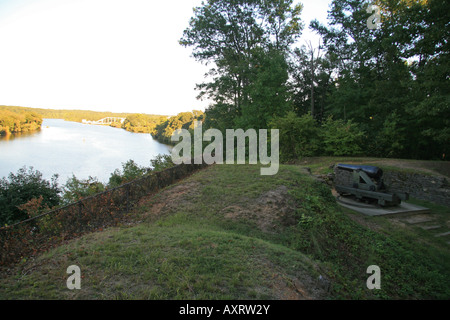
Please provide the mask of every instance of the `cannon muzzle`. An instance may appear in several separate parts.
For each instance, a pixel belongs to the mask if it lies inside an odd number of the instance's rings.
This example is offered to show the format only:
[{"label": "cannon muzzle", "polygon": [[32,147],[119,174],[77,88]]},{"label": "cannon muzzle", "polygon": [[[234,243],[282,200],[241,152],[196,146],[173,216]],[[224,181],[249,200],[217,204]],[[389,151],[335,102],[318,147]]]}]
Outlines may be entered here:
[{"label": "cannon muzzle", "polygon": [[382,169],[374,166],[359,165],[339,164],[338,163],[338,168],[343,170],[350,171],[357,171],[359,170],[364,172],[371,178],[378,179],[382,177],[383,173]]}]

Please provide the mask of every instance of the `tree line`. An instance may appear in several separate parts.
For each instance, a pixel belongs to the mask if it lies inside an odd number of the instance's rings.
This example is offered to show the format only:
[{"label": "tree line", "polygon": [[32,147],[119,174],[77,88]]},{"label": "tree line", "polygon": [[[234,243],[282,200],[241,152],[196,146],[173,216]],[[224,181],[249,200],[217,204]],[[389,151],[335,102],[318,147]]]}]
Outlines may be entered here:
[{"label": "tree line", "polygon": [[[379,0],[373,1],[333,0],[328,11],[328,27],[314,20],[308,26],[322,37],[319,45],[309,43],[299,47],[293,47],[298,42],[303,26],[301,19],[302,6],[290,0],[208,0],[194,10],[194,14],[180,40],[180,45],[192,48],[194,59],[211,66],[207,81],[197,85],[200,97],[206,97],[214,101],[204,113],[204,128],[229,129],[263,129],[272,128],[280,130],[281,157],[285,160],[314,155],[357,155],[422,159],[447,159],[450,138],[449,51],[450,14],[445,0]],[[381,24],[376,28],[368,28],[376,11],[368,10],[368,5],[378,5]]]},{"label": "tree line", "polygon": [[15,106],[0,106],[0,110],[7,110],[11,112],[20,113],[25,112],[34,113],[39,115],[45,119],[63,119],[67,121],[80,122],[84,119],[89,120],[97,120],[108,117],[119,117],[124,118],[131,114],[129,113],[119,113],[84,110],[74,110],[54,109],[34,108]]},{"label": "tree line", "polygon": [[166,144],[173,144],[171,140],[172,134],[178,129],[184,129],[193,130],[195,121],[204,121],[204,112],[199,110],[194,110],[190,112],[181,112],[174,116],[167,116],[143,114],[132,114],[127,116],[123,124],[111,124],[112,126],[119,127],[131,132],[140,133],[148,133],[159,142]]}]

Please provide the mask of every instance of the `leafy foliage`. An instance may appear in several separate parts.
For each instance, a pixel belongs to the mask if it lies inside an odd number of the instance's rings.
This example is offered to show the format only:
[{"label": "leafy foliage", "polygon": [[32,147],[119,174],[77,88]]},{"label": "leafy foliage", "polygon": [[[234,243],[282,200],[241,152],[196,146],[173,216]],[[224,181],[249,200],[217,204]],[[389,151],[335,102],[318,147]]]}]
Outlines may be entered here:
[{"label": "leafy foliage", "polygon": [[367,3],[353,0],[332,0],[328,18],[330,27],[326,27],[314,20],[310,26],[322,36],[327,53],[327,57],[335,75],[334,86],[329,87],[329,93],[326,102],[326,111],[337,119],[350,120],[360,125],[367,135],[368,144],[365,150],[366,155],[376,156],[433,159],[443,158],[448,151],[448,143],[450,139],[449,122],[449,69],[449,47],[447,39],[450,31],[448,23],[450,17],[444,0],[429,0],[399,1],[379,0],[374,3],[381,8],[382,25],[379,29],[371,30],[365,26],[370,14],[366,11]]},{"label": "leafy foliage", "polygon": [[127,116],[122,126],[125,130],[133,132],[144,133],[155,133],[157,125],[164,121],[168,117],[162,116],[156,116],[141,114],[133,114]]},{"label": "leafy foliage", "polygon": [[323,154],[331,156],[353,156],[361,154],[363,142],[364,134],[358,127],[358,126],[349,119],[346,123],[341,119],[335,120],[330,116],[323,124],[320,132],[321,138],[321,142],[323,146]]},{"label": "leafy foliage", "polygon": [[285,161],[305,156],[313,156],[317,154],[319,150],[319,129],[311,114],[307,114],[299,118],[294,112],[290,112],[284,117],[276,118],[269,124],[272,128],[280,130],[280,158]]},{"label": "leafy foliage", "polygon": [[280,130],[280,156],[283,161],[287,161],[304,157],[321,155],[346,156],[359,155],[362,151],[362,144],[364,136],[364,132],[360,130],[356,124],[351,121],[333,120],[331,116],[321,125],[317,123],[310,113],[304,115],[300,117],[293,112],[289,112],[285,117],[276,118],[269,124],[272,128]]},{"label": "leafy foliage", "polygon": [[205,116],[203,112],[198,110],[194,110],[191,112],[183,112],[169,118],[165,121],[157,125],[153,134],[154,138],[163,143],[172,144],[171,138],[173,134],[177,129],[193,130],[195,121],[204,121]]},{"label": "leafy foliage", "polygon": [[136,179],[141,178],[146,175],[152,172],[161,171],[170,168],[174,166],[170,155],[159,154],[155,158],[150,160],[151,167],[144,167],[140,166],[130,159],[125,163],[122,164],[122,170],[117,169],[112,173],[107,186],[109,188],[113,188],[129,182]]},{"label": "leafy foliage", "polygon": [[[322,37],[318,49],[311,46],[292,49],[292,45],[302,29],[300,21],[301,5],[294,6],[292,1],[209,1],[195,9],[194,14],[180,41],[181,45],[193,48],[193,55],[198,61],[215,64],[208,74],[212,80],[198,85],[200,97],[207,96],[215,102],[205,111],[205,127],[223,130],[235,128],[251,129],[264,129],[277,123],[283,127],[281,147],[286,157],[322,153],[330,155],[363,153],[369,156],[433,159],[446,157],[450,138],[449,67],[448,22],[450,18],[444,0],[425,0],[402,1],[379,0],[374,3],[381,8],[381,27],[373,31],[366,25],[371,15],[367,10],[368,1],[332,0],[328,17],[328,27],[313,20],[309,26]],[[299,137],[294,138],[295,126],[289,130],[283,121],[295,122],[291,110],[301,117],[309,112],[318,123],[322,137],[326,138],[326,143],[306,147]],[[362,134],[368,143],[360,145]],[[335,121],[328,120],[331,115]]]},{"label": "leafy foliage", "polygon": [[34,131],[40,129],[43,120],[41,115],[40,115],[35,112],[27,112],[23,110],[19,110],[16,112],[0,107],[0,135],[8,135],[12,133],[17,133]]},{"label": "leafy foliage", "polygon": [[[211,116],[217,128],[224,128],[229,123],[242,128],[264,128],[273,116],[282,116],[286,111],[287,104],[286,99],[287,64],[285,60],[288,49],[298,37],[302,28],[300,20],[301,5],[293,5],[293,1],[231,0],[224,1],[210,0],[195,9],[195,14],[179,43],[187,47],[193,47],[193,55],[197,60],[207,63],[212,62],[217,66],[209,71],[212,82],[199,84],[200,97],[207,96],[215,102],[206,112],[207,118]],[[230,114],[223,119],[217,114]]]},{"label": "leafy foliage", "polygon": [[50,182],[42,178],[42,173],[32,168],[22,167],[16,174],[10,173],[8,177],[0,180],[0,225],[16,223],[29,217],[26,209],[23,205],[31,202],[30,201],[42,198],[39,203],[39,207],[47,207],[51,208],[60,204],[60,196],[61,191],[57,182],[58,175],[54,175]]},{"label": "leafy foliage", "polygon": [[72,178],[69,178],[66,183],[63,187],[63,195],[62,199],[64,203],[70,203],[78,201],[86,197],[91,196],[97,193],[99,193],[105,190],[105,186],[100,182],[99,182],[97,178],[91,177],[85,180],[81,180],[77,178],[73,174]]},{"label": "leafy foliage", "polygon": [[151,165],[152,167],[152,171],[160,171],[170,168],[176,165],[172,162],[172,158],[171,155],[166,155],[160,154],[156,156],[155,159],[150,160]]},{"label": "leafy foliage", "polygon": [[111,188],[116,187],[140,177],[141,177],[148,172],[148,169],[142,167],[136,164],[134,160],[130,160],[122,164],[122,170],[116,169],[111,175],[108,185]]},{"label": "leafy foliage", "polygon": [[151,167],[141,167],[132,160],[122,164],[122,170],[116,169],[111,175],[108,184],[104,184],[95,177],[90,177],[86,179],[79,179],[74,175],[60,188],[57,183],[58,175],[54,175],[51,181],[47,181],[42,178],[42,173],[32,168],[21,168],[16,174],[10,173],[8,179],[4,178],[0,181],[0,226],[7,224],[9,225],[32,217],[61,205],[67,205],[98,194],[108,190],[145,176],[151,172],[162,171],[174,166],[170,156],[161,154],[150,160]]}]

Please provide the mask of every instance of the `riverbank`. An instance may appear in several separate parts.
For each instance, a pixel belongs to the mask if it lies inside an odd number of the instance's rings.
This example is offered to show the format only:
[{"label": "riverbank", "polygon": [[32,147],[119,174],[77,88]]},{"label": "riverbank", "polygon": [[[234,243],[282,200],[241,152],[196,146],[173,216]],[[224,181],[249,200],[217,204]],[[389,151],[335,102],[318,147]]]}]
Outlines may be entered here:
[{"label": "riverbank", "polygon": [[4,127],[0,126],[0,138],[4,138],[9,139],[12,137],[18,137],[23,134],[32,133],[41,130],[41,125],[35,124],[31,124],[21,128],[20,129],[16,129],[12,131],[9,127]]},{"label": "riverbank", "polygon": [[[96,121],[106,118],[125,118],[126,120],[122,123],[111,123],[105,126],[123,129],[132,133],[146,133],[151,134],[154,139],[161,143],[171,145],[170,136],[165,136],[165,129],[170,123],[166,121],[171,117],[165,115],[142,114],[132,113],[125,113],[103,112],[83,110],[64,110],[22,107],[16,106],[0,106],[0,136],[3,128],[5,136],[10,135],[19,131],[11,131],[12,124],[8,123],[8,127],[2,127],[1,117],[1,113],[16,114],[32,113],[38,115],[41,119],[60,119],[71,122],[83,123],[83,120]],[[176,125],[184,125],[187,118],[185,117],[172,117],[177,118]],[[172,118],[170,124],[174,123]]]}]

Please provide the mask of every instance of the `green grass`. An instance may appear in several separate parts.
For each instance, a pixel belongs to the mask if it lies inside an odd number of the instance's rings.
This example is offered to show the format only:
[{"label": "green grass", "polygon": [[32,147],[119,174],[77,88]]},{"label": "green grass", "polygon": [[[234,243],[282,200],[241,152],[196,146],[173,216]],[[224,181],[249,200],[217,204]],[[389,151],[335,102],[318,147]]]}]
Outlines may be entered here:
[{"label": "green grass", "polygon": [[[256,239],[230,233],[199,228],[194,226],[179,225],[150,227],[145,224],[126,230],[114,230],[107,232],[100,237],[94,237],[96,241],[80,241],[41,257],[47,265],[53,266],[44,272],[52,275],[52,279],[44,278],[39,274],[32,276],[24,282],[20,277],[13,286],[5,293],[11,297],[12,292],[16,292],[23,298],[69,298],[70,294],[65,287],[64,276],[66,265],[75,264],[80,267],[84,276],[82,280],[82,290],[73,293],[80,299],[171,299],[258,299],[273,298],[269,290],[271,273],[274,264],[294,275],[296,267],[308,268],[302,254]],[[16,291],[25,284],[27,291]]]},{"label": "green grass", "polygon": [[442,161],[427,161],[403,159],[377,158],[364,157],[306,157],[296,161],[293,163],[310,168],[314,174],[323,174],[332,173],[333,171],[329,166],[341,163],[358,163],[366,165],[371,165],[379,167],[385,171],[392,171],[412,174],[415,173],[419,173],[425,175],[432,175],[437,173],[443,175],[449,176],[450,172],[450,163]]},{"label": "green grass", "polygon": [[[259,166],[241,165],[215,165],[199,172],[178,184],[170,187],[138,207],[133,214],[138,223],[87,235],[17,266],[10,275],[2,277],[0,281],[0,299],[288,299],[305,291],[310,298],[333,299],[449,299],[449,249],[437,239],[421,234],[420,230],[400,228],[383,218],[363,217],[365,223],[358,223],[355,214],[338,206],[327,186],[314,180],[299,166],[283,165],[276,176],[260,176]],[[69,291],[66,286],[66,268],[71,265],[79,265],[82,275],[82,290]],[[374,291],[366,289],[367,267],[373,264],[379,265],[382,273],[382,289]],[[319,275],[325,276],[332,284],[330,292],[326,292],[317,281]],[[439,206],[432,208],[445,220],[449,213],[444,208]],[[375,224],[377,228],[370,228],[366,224]]]}]

